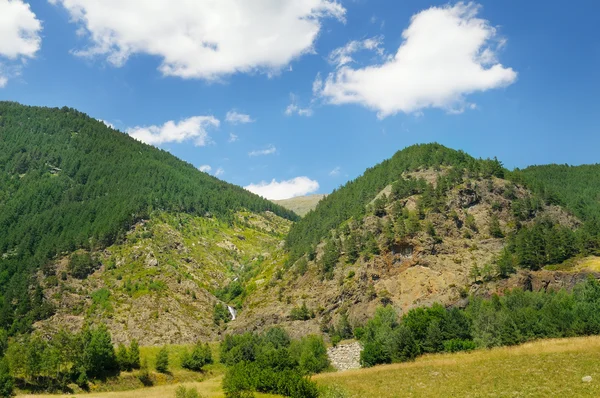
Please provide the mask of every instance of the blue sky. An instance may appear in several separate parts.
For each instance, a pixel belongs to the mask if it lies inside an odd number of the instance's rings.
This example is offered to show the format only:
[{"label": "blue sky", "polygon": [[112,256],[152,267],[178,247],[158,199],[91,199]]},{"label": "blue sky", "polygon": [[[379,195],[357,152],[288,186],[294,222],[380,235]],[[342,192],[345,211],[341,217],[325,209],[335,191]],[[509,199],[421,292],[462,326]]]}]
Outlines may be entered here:
[{"label": "blue sky", "polygon": [[33,105],[74,107],[144,141],[162,148],[210,173],[274,199],[315,192],[327,193],[408,145],[435,141],[480,157],[498,157],[508,168],[547,163],[596,163],[600,161],[598,117],[600,113],[600,35],[597,22],[600,4],[591,0],[574,2],[505,0],[470,3],[411,0],[396,1],[268,0],[230,0],[195,2],[179,1],[55,0],[0,0],[0,99]]}]

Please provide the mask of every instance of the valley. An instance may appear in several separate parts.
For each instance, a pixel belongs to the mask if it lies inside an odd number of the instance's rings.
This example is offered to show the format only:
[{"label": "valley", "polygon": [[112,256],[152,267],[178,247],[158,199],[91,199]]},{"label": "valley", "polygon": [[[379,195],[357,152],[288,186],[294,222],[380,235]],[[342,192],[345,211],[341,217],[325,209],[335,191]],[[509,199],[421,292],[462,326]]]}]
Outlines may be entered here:
[{"label": "valley", "polygon": [[[410,396],[478,395],[471,382],[479,379],[508,395],[512,386],[505,377],[476,373],[484,361],[514,369],[522,377],[529,377],[523,363],[551,358],[563,366],[568,356],[580,355],[582,343],[597,344],[600,325],[594,314],[600,309],[599,278],[600,234],[598,188],[589,189],[588,181],[598,166],[565,169],[554,166],[507,170],[498,159],[480,159],[435,143],[409,146],[329,194],[295,198],[275,203],[205,173],[165,152],[141,143],[73,109],[27,107],[12,103],[0,103],[0,186],[0,224],[6,232],[0,235],[0,348],[5,358],[0,362],[0,388],[3,374],[20,392],[72,392],[112,397],[175,394],[179,384],[208,396],[273,393],[297,397],[337,397],[334,385],[342,385],[345,396],[395,396],[398,389]],[[359,371],[333,373],[326,349],[342,341],[359,342],[362,352]],[[423,380],[424,369],[434,369],[448,384]],[[568,374],[591,372],[588,355]],[[529,396],[541,396],[540,381],[530,377]],[[541,340],[568,337],[573,340]]]}]

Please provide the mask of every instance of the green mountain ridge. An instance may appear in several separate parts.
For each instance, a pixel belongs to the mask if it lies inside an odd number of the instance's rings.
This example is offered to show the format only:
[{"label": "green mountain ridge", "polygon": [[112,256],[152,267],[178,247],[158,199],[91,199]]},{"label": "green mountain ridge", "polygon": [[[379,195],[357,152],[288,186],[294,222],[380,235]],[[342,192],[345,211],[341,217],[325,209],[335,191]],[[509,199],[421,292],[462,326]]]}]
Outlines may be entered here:
[{"label": "green mountain ridge", "polygon": [[167,152],[139,142],[74,109],[30,107],[11,102],[0,102],[0,212],[0,293],[0,326],[14,332],[27,330],[33,321],[46,317],[51,308],[39,312],[41,295],[30,293],[31,273],[51,260],[78,249],[99,250],[123,239],[130,227],[140,220],[148,218],[155,211],[180,212],[232,221],[236,212],[246,210],[259,213],[269,211],[291,220],[298,219],[294,213],[234,185],[219,180],[178,159]]},{"label": "green mountain ridge", "polygon": [[[87,324],[106,323],[117,342],[127,342],[135,337],[145,344],[192,342],[199,338],[214,338],[224,332],[261,329],[279,323],[298,335],[331,331],[338,320],[349,316],[353,323],[365,321],[381,303],[392,304],[400,311],[437,302],[455,306],[469,294],[489,294],[511,287],[535,284],[549,272],[555,276],[556,287],[570,287],[573,281],[543,269],[550,264],[575,270],[564,262],[599,253],[600,235],[597,219],[599,187],[596,165],[571,167],[552,165],[509,171],[496,159],[480,159],[435,143],[409,146],[323,198],[304,217],[238,187],[219,180],[161,150],[139,142],[76,110],[30,107],[0,101],[0,255],[0,326],[13,335],[37,329],[51,332],[66,326],[75,331]],[[232,323],[226,304],[239,311]]]}]

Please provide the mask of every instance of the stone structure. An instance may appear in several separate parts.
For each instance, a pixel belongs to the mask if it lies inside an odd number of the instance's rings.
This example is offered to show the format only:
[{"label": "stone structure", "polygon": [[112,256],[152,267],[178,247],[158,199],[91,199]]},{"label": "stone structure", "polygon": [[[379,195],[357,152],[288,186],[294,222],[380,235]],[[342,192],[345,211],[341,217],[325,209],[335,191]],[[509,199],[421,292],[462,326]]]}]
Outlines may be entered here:
[{"label": "stone structure", "polygon": [[327,353],[331,363],[338,371],[342,371],[360,368],[360,354],[362,350],[362,347],[358,341],[353,343],[345,344],[339,344],[335,347],[328,348]]}]

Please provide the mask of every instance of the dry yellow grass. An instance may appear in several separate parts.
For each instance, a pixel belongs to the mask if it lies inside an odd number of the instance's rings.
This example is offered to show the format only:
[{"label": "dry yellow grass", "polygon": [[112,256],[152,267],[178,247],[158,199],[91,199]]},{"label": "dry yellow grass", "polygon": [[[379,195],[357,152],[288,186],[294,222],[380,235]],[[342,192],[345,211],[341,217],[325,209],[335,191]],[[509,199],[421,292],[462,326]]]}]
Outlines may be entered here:
[{"label": "dry yellow grass", "polygon": [[[313,379],[321,385],[337,385],[348,391],[352,397],[368,398],[403,397],[584,397],[600,397],[600,336],[579,338],[546,340],[529,343],[521,346],[454,354],[446,354],[425,356],[412,363],[396,364],[340,373],[322,374]],[[582,376],[593,376],[593,380],[590,384],[582,382]]]},{"label": "dry yellow grass", "polygon": [[574,271],[578,272],[587,270],[595,272],[600,272],[600,257],[591,256],[583,259],[575,266]]},{"label": "dry yellow grass", "polygon": [[[129,391],[94,393],[70,395],[54,395],[50,394],[42,395],[19,395],[19,397],[26,398],[73,398],[77,397],[84,398],[174,398],[176,389],[180,386],[196,388],[201,395],[206,398],[223,398],[224,396],[221,387],[222,376],[199,382],[182,383],[175,385],[166,385],[133,390]],[[256,397],[277,397],[273,395],[260,394],[256,394]]]}]

